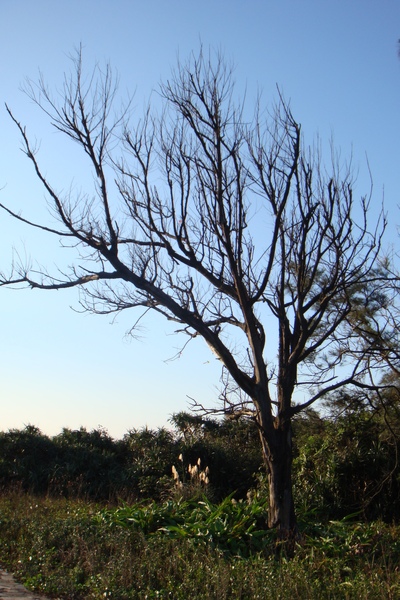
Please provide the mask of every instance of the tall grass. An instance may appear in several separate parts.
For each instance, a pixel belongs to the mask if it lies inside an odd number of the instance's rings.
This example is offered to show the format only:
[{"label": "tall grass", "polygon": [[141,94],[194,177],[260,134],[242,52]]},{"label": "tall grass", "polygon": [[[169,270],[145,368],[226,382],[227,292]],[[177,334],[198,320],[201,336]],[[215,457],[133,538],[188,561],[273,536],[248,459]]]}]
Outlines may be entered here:
[{"label": "tall grass", "polygon": [[259,504],[235,504],[229,499],[216,506],[208,501],[175,501],[108,508],[80,501],[55,500],[8,494],[0,498],[0,561],[33,589],[54,597],[72,600],[114,598],[120,600],[130,599],[171,598],[175,600],[272,599],[356,599],[371,598],[390,600],[400,597],[400,576],[398,568],[400,556],[399,528],[379,523],[365,525],[350,521],[329,522],[311,525],[303,523],[302,539],[293,558],[277,553],[274,538],[261,528],[264,508]]}]

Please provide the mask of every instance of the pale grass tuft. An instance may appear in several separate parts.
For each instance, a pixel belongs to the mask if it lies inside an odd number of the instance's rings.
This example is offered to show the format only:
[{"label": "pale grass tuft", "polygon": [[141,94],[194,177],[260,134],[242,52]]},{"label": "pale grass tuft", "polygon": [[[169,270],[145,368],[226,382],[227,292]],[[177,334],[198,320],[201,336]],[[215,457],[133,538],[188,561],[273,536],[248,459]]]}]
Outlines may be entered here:
[{"label": "pale grass tuft", "polygon": [[192,479],[196,478],[196,477],[198,474],[198,469],[197,465],[193,465],[193,466],[189,464],[188,469],[188,471]]},{"label": "pale grass tuft", "polygon": [[201,461],[200,457],[195,464],[188,464],[187,471],[189,478],[185,477],[185,470],[183,466],[183,456],[181,453],[178,458],[182,465],[182,473],[181,471],[182,481],[178,471],[174,464],[172,467],[172,471],[175,487],[185,493],[185,496],[191,497],[200,492],[203,493],[210,483],[209,475],[210,471],[208,465],[201,471]]},{"label": "pale grass tuft", "polygon": [[173,464],[172,468],[172,472],[174,481],[177,488],[182,488],[183,486],[183,484],[180,479],[179,474],[175,466]]}]

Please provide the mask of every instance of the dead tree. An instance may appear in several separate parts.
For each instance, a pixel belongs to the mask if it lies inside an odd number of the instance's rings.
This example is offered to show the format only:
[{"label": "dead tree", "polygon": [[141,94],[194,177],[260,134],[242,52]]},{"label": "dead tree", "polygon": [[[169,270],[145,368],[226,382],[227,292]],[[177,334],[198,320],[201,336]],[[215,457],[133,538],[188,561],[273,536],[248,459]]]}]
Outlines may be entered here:
[{"label": "dead tree", "polygon": [[76,244],[82,252],[68,275],[34,274],[22,265],[15,265],[13,274],[3,277],[3,284],[26,284],[32,288],[58,289],[78,286],[84,290],[85,307],[92,312],[111,312],[132,308],[153,309],[176,323],[179,331],[192,339],[200,335],[219,359],[232,387],[241,394],[237,404],[233,395],[225,394],[226,411],[242,410],[257,422],[269,483],[269,525],[286,532],[295,530],[296,522],[292,491],[292,417],[327,394],[344,386],[367,386],[365,360],[356,351],[360,342],[353,316],[364,303],[363,289],[381,285],[375,273],[385,223],[381,213],[371,232],[366,224],[370,197],[354,202],[351,170],[333,161],[328,170],[324,165],[318,149],[304,147],[300,127],[280,93],[276,107],[265,117],[258,102],[250,120],[242,104],[235,101],[232,73],[222,59],[211,60],[200,53],[178,68],[160,89],[165,109],[160,119],[150,109],[134,127],[127,114],[113,119],[111,109],[116,90],[109,70],[95,72],[89,80],[82,78],[82,60],[78,53],[73,77],[65,82],[63,103],[55,102],[43,82],[29,88],[30,96],[49,116],[55,128],[78,144],[94,173],[95,193],[91,200],[61,196],[43,172],[26,131],[9,109],[10,115],[22,134],[24,149],[44,187],[58,217],[59,228],[53,228],[24,217],[15,209],[1,205],[13,218]]}]

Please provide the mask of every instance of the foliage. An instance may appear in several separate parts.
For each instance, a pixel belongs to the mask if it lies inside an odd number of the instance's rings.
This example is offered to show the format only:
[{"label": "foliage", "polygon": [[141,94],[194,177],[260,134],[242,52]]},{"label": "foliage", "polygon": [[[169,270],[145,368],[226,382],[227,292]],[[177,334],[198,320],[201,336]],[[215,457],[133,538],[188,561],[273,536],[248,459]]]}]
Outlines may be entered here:
[{"label": "foliage", "polygon": [[114,441],[104,429],[93,430],[89,432],[83,427],[78,430],[63,429],[60,435],[54,437],[55,454],[52,471],[49,475],[48,490],[53,494],[76,497],[87,497],[97,500],[103,500],[116,498],[118,494],[123,492],[124,481],[123,466],[125,459],[125,449],[122,443]]},{"label": "foliage", "polygon": [[347,413],[334,418],[327,418],[319,421],[317,430],[303,428],[294,464],[295,476],[295,494],[298,506],[302,506],[304,511],[315,510],[329,518],[339,519],[356,511],[365,521],[380,518],[389,521],[400,519],[400,499],[399,494],[400,474],[397,459],[399,448],[399,440],[394,437],[379,414],[365,409]]},{"label": "foliage", "polygon": [[197,543],[205,543],[226,553],[242,556],[246,556],[265,549],[267,544],[270,544],[271,534],[266,531],[267,511],[266,502],[255,500],[251,503],[234,501],[232,497],[228,497],[221,503],[216,505],[208,500],[170,501],[158,506],[155,502],[146,506],[127,506],[117,509],[105,510],[100,513],[99,517],[107,523],[127,527],[132,527],[148,536],[166,536],[170,538],[192,539]]},{"label": "foliage", "polygon": [[[89,431],[83,428],[73,431],[65,428],[60,435],[52,437],[46,436],[36,427],[28,426],[23,429],[0,432],[0,489],[18,489],[27,492],[57,496],[86,498],[97,501],[115,501],[119,498],[136,500],[148,498],[158,501],[170,495],[175,490],[171,471],[172,465],[179,466],[182,482],[188,479],[188,465],[197,463],[199,458],[204,466],[208,467],[210,484],[208,493],[215,499],[221,499],[234,492],[237,499],[245,498],[249,488],[255,484],[254,473],[260,468],[261,460],[259,446],[252,427],[246,423],[214,422],[208,429],[191,436],[183,436],[181,429],[174,432],[162,428],[155,430],[144,428],[140,430],[130,430],[122,440],[113,440],[104,429]],[[181,454],[183,461],[178,461]]]},{"label": "foliage", "polygon": [[[362,406],[322,417],[311,409],[294,420],[295,448],[295,491],[300,533],[294,547],[285,545],[266,526],[268,506],[256,431],[251,421],[214,420],[181,413],[172,419],[175,430],[130,430],[122,440],[113,440],[105,430],[64,430],[52,439],[33,427],[0,433],[0,479],[3,492],[0,498],[0,561],[28,586],[47,595],[70,600],[116,598],[120,600],[153,598],[194,599],[279,599],[369,598],[394,599],[400,596],[400,578],[397,566],[400,559],[399,527],[388,523],[399,519],[398,478],[395,436],[398,426],[396,406],[392,405],[390,430],[381,413]],[[194,486],[187,465],[195,465],[201,456],[199,469],[208,470],[212,491],[204,497],[205,486]],[[175,465],[184,489],[176,489],[171,469]],[[74,498],[113,500],[107,507]],[[228,498],[219,496],[242,478],[240,493],[230,488]],[[42,497],[9,491],[14,488],[40,493]]]},{"label": "foliage", "polygon": [[[161,507],[140,505],[124,506],[108,512],[93,504],[62,500],[38,499],[32,496],[4,495],[0,497],[0,561],[17,574],[18,578],[31,588],[48,596],[73,600],[115,598],[119,600],[155,598],[181,600],[271,599],[318,600],[337,598],[348,600],[367,598],[394,600],[400,595],[400,578],[397,566],[400,559],[399,529],[395,527],[377,523],[365,525],[349,520],[315,524],[303,524],[303,537],[299,542],[295,556],[289,560],[284,554],[276,555],[274,536],[264,536],[265,551],[245,557],[196,541],[196,519],[192,518],[185,537],[165,533],[154,534],[156,519],[172,516],[174,505],[165,505],[163,516]],[[244,511],[258,510],[256,504],[254,508],[235,505],[227,502],[220,507],[221,513],[227,511],[233,527],[241,523]],[[199,528],[204,531],[203,515],[207,512],[201,505],[197,514],[201,521]],[[128,525],[126,520],[140,514],[140,524]],[[187,510],[177,502],[175,508],[177,515]],[[211,510],[219,510],[216,504]]]},{"label": "foliage", "polygon": [[[113,440],[105,430],[65,430],[51,439],[34,426],[0,433],[0,489],[7,490],[13,489],[56,497],[83,498],[105,502],[150,500],[156,502],[172,499],[200,499],[205,493],[209,501],[220,502],[230,495],[237,501],[253,497],[263,501],[268,497],[267,482],[263,472],[257,431],[253,422],[245,420],[211,420],[180,413],[171,419],[176,431],[143,429],[129,431],[122,440]],[[294,488],[296,505],[298,512],[324,515],[324,519],[340,519],[356,511],[363,520],[382,519],[388,522],[400,520],[400,475],[397,459],[400,443],[395,435],[400,423],[396,407],[391,406],[389,430],[381,412],[358,407],[345,413],[322,417],[312,410],[297,416],[294,422],[295,455],[294,462]],[[200,463],[199,471],[206,471],[207,485],[191,477],[189,467]],[[177,487],[171,468],[176,470],[181,485]]]},{"label": "foliage", "polygon": [[54,455],[54,443],[46,436],[42,435],[38,428],[28,425],[22,430],[12,430],[0,433],[0,484],[2,488],[20,487],[25,491],[29,490],[34,493],[41,493],[46,486]]},{"label": "foliage", "polygon": [[147,427],[139,430],[132,429],[125,435],[123,440],[127,453],[127,461],[125,466],[127,478],[132,486],[132,493],[138,498],[151,498],[158,500],[167,494],[171,487],[171,465],[176,462],[180,451],[179,445],[172,433],[163,428],[152,430]]},{"label": "foliage", "polygon": [[30,426],[20,431],[14,430],[0,433],[0,486],[4,488],[15,487],[38,494],[49,493],[56,495],[77,497],[78,496],[104,500],[116,495],[122,490],[124,482],[121,472],[121,466],[124,456],[124,449],[122,445],[113,441],[104,430],[88,432],[83,428],[77,431],[64,429],[62,433],[52,438],[42,434],[38,428]]},{"label": "foliage", "polygon": [[221,421],[181,412],[173,416],[171,420],[176,429],[181,442],[181,449],[185,470],[188,464],[195,464],[200,457],[201,464],[209,467],[209,477],[214,499],[221,500],[234,491],[236,500],[246,498],[248,490],[256,485],[256,474],[262,466],[262,459],[257,428],[253,421],[241,419],[237,420],[225,419]]}]

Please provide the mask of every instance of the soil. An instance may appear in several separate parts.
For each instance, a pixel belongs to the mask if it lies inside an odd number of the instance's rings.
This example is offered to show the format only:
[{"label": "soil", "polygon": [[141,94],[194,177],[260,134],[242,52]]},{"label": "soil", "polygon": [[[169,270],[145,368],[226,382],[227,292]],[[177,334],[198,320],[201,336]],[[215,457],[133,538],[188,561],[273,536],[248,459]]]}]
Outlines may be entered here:
[{"label": "soil", "polygon": [[22,585],[16,582],[12,575],[1,569],[0,570],[0,600],[46,600],[45,597],[31,592]]}]

